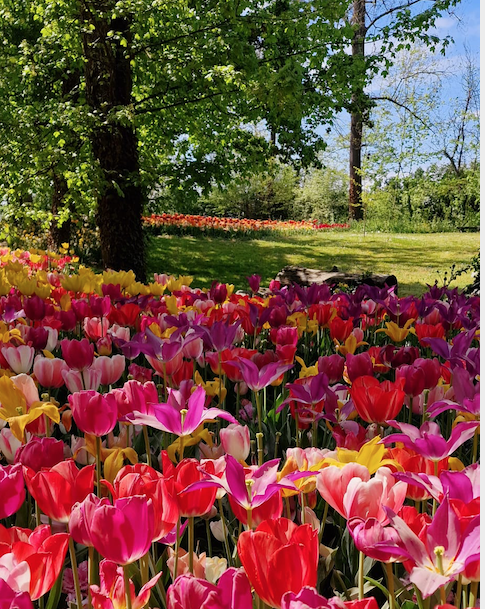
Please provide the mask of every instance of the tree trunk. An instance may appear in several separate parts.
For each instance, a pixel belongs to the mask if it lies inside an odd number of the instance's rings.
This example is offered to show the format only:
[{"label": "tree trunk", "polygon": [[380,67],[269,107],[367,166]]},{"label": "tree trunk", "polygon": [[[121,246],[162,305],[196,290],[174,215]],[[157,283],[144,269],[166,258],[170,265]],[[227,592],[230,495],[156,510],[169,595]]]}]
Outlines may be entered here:
[{"label": "tree trunk", "polygon": [[[363,87],[359,84],[354,84],[354,90],[352,94],[352,103],[349,150],[349,219],[361,220],[363,217],[361,159],[362,149],[363,118],[362,113],[362,105],[365,95]],[[353,5],[352,23],[357,26],[352,41],[352,58],[354,63],[359,64],[365,69],[364,61],[365,51],[364,44],[366,31],[365,24],[365,0],[354,0]],[[358,77],[356,83],[362,82]]]},{"label": "tree trunk", "polygon": [[58,250],[61,244],[66,243],[70,244],[71,232],[71,219],[69,218],[60,226],[58,226],[58,222],[57,215],[59,211],[63,206],[64,198],[68,191],[68,186],[63,174],[59,175],[55,170],[53,173],[53,187],[51,211],[53,215],[53,219],[51,223],[48,244],[51,249]]},{"label": "tree trunk", "polygon": [[[130,115],[132,76],[128,50],[131,42],[130,22],[127,16],[111,19],[116,4],[115,0],[85,0],[82,4],[82,19],[91,29],[86,28],[83,43],[85,61],[86,98],[98,120],[91,137],[93,153],[98,162],[104,178],[104,187],[98,196],[97,221],[99,227],[103,265],[114,270],[133,270],[139,282],[145,279],[145,258],[141,215],[145,197],[141,186],[138,153],[138,143],[133,123],[129,124],[126,117]],[[123,125],[114,113],[123,111]],[[108,36],[108,32],[116,32],[115,36]]]}]

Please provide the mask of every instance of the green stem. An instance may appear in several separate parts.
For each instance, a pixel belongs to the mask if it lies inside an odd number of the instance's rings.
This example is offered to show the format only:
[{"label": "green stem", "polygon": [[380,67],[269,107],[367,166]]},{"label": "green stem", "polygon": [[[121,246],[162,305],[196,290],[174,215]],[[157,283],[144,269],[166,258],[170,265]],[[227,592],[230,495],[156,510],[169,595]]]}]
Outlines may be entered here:
[{"label": "green stem", "polygon": [[[155,585],[155,589],[158,593],[161,600],[164,608],[166,607],[166,593],[164,588],[160,580],[160,578]],[[149,566],[153,577],[158,573],[156,567],[155,562],[150,552],[148,555]]]},{"label": "green stem", "polygon": [[188,530],[188,537],[189,559],[189,571],[192,575],[194,571],[193,569],[194,553],[194,517],[190,515],[189,519]]},{"label": "green stem", "polygon": [[389,609],[395,609],[396,605],[395,597],[394,582],[394,577],[392,563],[386,562],[385,564],[384,562],[386,574],[388,595],[389,603]]},{"label": "green stem", "polygon": [[82,598],[79,579],[78,568],[76,557],[74,542],[71,536],[69,534],[69,547],[70,555],[74,584],[76,599],[77,609],[82,609]]},{"label": "green stem", "polygon": [[476,603],[477,597],[478,587],[478,583],[477,581],[473,581],[470,586],[470,590],[468,602],[468,607],[470,607],[474,608]]},{"label": "green stem", "polygon": [[301,513],[301,524],[306,524],[305,508],[306,504],[305,495],[302,491],[302,493],[300,493]]},{"label": "green stem", "polygon": [[100,482],[101,478],[101,438],[98,436],[96,436],[96,493],[98,497],[101,497],[101,486]]},{"label": "green stem", "polygon": [[463,581],[462,578],[462,574],[460,574],[458,580],[456,593],[455,598],[455,607],[459,608],[461,603],[461,597],[462,585]]},{"label": "green stem", "polygon": [[40,526],[41,522],[41,512],[38,504],[37,501],[34,500],[35,510],[35,515],[36,527]]},{"label": "green stem", "polygon": [[229,548],[228,537],[228,533],[227,529],[223,510],[222,499],[218,498],[218,504],[219,510],[223,531],[224,543],[227,559],[227,564],[229,568],[231,565],[231,557]]},{"label": "green stem", "polygon": [[473,439],[472,458],[472,463],[474,463],[477,461],[478,447],[478,428],[477,428],[474,435]]},{"label": "green stem", "polygon": [[318,426],[316,421],[315,419],[312,423],[312,447],[316,447],[317,445]]},{"label": "green stem", "polygon": [[424,607],[422,595],[419,589],[414,584],[414,588],[416,596],[419,609],[424,609]]},{"label": "green stem", "polygon": [[325,505],[321,523],[321,525],[319,533],[319,542],[320,544],[323,537],[323,533],[325,528],[327,516],[328,515],[329,505],[327,501],[325,501]]},{"label": "green stem", "polygon": [[358,595],[358,600],[363,600],[364,596],[364,554],[363,552],[359,552],[359,561],[358,584],[358,591],[359,597]]},{"label": "green stem", "polygon": [[148,582],[149,578],[149,572],[148,553],[147,553],[139,559],[140,569],[141,582],[142,586],[146,584]]},{"label": "green stem", "polygon": [[291,520],[291,512],[290,499],[289,497],[285,497],[286,515],[287,519],[290,520]]},{"label": "green stem", "polygon": [[178,560],[179,549],[180,547],[180,516],[177,521],[176,534],[176,543],[175,548],[174,565],[173,576],[173,580],[174,582],[177,576]]},{"label": "green stem", "polygon": [[208,548],[208,555],[211,559],[212,555],[212,546],[211,533],[210,528],[209,521],[207,518],[205,519],[206,533]]},{"label": "green stem", "polygon": [[258,424],[258,429],[259,433],[262,433],[262,414],[261,403],[259,394],[258,390],[254,392],[256,403],[257,408]]},{"label": "green stem", "polygon": [[351,596],[349,591],[346,586],[338,570],[335,570],[334,573],[341,586],[347,601],[351,601]]},{"label": "green stem", "polygon": [[123,572],[125,592],[126,602],[126,609],[132,609],[132,602],[130,586],[130,581],[128,569],[128,565],[123,565]]},{"label": "green stem", "polygon": [[91,590],[90,586],[94,584],[93,571],[95,567],[94,562],[94,547],[90,546],[88,548],[88,609],[92,609],[92,599]]},{"label": "green stem", "polygon": [[263,463],[263,455],[264,451],[263,440],[263,434],[259,431],[256,435],[257,444],[258,466],[262,467]]},{"label": "green stem", "polygon": [[147,458],[147,465],[151,467],[151,452],[148,433],[148,429],[146,425],[142,426],[145,445],[145,447]]}]

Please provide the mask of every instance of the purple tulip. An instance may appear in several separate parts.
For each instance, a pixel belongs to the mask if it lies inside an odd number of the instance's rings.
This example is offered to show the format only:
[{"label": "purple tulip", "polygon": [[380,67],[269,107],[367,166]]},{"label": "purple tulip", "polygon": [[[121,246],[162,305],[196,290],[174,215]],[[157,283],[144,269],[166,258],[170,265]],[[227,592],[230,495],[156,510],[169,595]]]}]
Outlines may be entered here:
[{"label": "purple tulip", "polygon": [[438,423],[426,421],[418,430],[414,425],[392,421],[386,421],[389,425],[400,430],[403,433],[397,433],[389,435],[382,440],[386,445],[396,442],[401,442],[404,446],[413,450],[430,460],[437,461],[449,456],[460,446],[465,442],[472,438],[479,423],[474,421],[461,423],[455,426],[449,439],[447,440],[442,436]]}]

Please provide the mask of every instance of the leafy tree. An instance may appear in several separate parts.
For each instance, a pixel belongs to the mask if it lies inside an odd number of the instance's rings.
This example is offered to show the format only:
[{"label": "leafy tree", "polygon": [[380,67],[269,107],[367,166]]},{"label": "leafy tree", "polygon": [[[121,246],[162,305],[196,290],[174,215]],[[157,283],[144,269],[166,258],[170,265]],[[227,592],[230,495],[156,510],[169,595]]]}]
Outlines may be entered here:
[{"label": "leafy tree", "polygon": [[[261,168],[268,157],[280,157],[308,166],[322,147],[325,140],[314,132],[314,125],[330,121],[348,100],[348,83],[355,67],[339,61],[339,53],[352,31],[342,20],[347,4],[344,0],[301,2],[294,0],[259,2],[255,0],[61,0],[28,0],[22,3],[0,0],[0,33],[6,42],[0,51],[0,66],[5,69],[0,77],[0,126],[8,140],[0,151],[2,165],[8,168],[1,180],[2,196],[10,205],[49,223],[53,218],[60,224],[79,213],[96,213],[104,266],[122,269],[132,268],[143,279],[145,267],[141,215],[149,193],[160,184],[186,198],[208,190],[213,183],[224,184],[234,174]],[[264,122],[275,136],[269,141],[246,126]]]}]

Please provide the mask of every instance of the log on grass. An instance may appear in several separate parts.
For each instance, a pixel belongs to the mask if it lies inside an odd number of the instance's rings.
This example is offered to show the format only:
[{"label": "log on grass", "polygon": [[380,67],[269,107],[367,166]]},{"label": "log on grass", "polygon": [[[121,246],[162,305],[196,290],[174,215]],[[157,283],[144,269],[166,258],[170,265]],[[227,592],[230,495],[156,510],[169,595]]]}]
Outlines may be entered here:
[{"label": "log on grass", "polygon": [[310,269],[299,266],[285,266],[277,275],[275,279],[283,285],[290,285],[293,283],[303,286],[308,286],[313,283],[334,285],[343,284],[354,287],[364,284],[379,287],[379,288],[396,286],[395,290],[397,293],[397,279],[394,275],[367,273],[346,273],[339,271],[337,267],[333,267],[332,271],[324,271],[316,269]]}]

